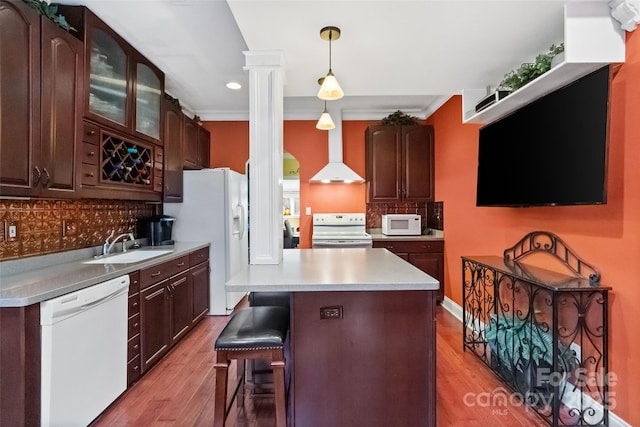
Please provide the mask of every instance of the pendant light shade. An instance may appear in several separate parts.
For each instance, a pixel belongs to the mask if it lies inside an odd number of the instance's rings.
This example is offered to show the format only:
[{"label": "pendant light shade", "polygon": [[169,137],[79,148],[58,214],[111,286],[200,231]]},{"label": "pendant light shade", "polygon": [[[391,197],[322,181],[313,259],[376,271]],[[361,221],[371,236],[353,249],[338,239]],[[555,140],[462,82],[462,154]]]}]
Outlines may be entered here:
[{"label": "pendant light shade", "polygon": [[335,125],[326,107],[326,100],[325,102],[325,107],[323,112],[321,116],[316,125],[316,128],[320,130],[330,130],[335,128]]},{"label": "pendant light shade", "polygon": [[321,38],[329,41],[329,69],[328,74],[324,78],[317,95],[321,100],[336,100],[343,97],[344,93],[339,84],[332,71],[331,54],[331,44],[333,40],[339,39],[341,32],[339,28],[332,26],[321,28],[320,34]]},{"label": "pendant light shade", "polygon": [[330,69],[328,75],[325,77],[317,95],[319,99],[326,100],[336,100],[341,98],[345,95],[339,84],[337,80]]}]

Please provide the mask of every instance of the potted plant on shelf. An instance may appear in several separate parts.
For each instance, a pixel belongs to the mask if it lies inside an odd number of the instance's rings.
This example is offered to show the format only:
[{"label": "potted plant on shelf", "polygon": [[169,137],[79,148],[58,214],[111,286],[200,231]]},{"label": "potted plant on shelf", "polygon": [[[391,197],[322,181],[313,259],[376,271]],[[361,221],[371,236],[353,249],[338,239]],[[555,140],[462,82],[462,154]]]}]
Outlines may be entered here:
[{"label": "potted plant on shelf", "polygon": [[486,108],[535,79],[542,75],[551,69],[553,60],[564,51],[564,42],[557,45],[552,44],[547,52],[538,55],[533,63],[524,63],[518,68],[507,73],[499,84],[497,90],[483,98],[476,104],[475,111],[478,112]]},{"label": "potted plant on shelf", "polygon": [[409,115],[399,110],[389,115],[382,119],[382,125],[397,126],[408,125],[412,125],[417,124],[417,118]]},{"label": "potted plant on shelf", "polygon": [[39,13],[55,23],[59,26],[67,31],[78,31],[69,24],[64,16],[57,13],[58,9],[57,5],[48,3],[47,1],[41,0],[22,0],[27,4],[37,10]]},{"label": "potted plant on shelf", "polygon": [[523,63],[518,69],[510,71],[499,84],[499,89],[508,90],[512,92],[516,90],[542,75],[551,69],[552,62],[553,58],[564,51],[564,43],[560,43],[559,45],[552,45],[547,52],[538,55],[533,63]]}]

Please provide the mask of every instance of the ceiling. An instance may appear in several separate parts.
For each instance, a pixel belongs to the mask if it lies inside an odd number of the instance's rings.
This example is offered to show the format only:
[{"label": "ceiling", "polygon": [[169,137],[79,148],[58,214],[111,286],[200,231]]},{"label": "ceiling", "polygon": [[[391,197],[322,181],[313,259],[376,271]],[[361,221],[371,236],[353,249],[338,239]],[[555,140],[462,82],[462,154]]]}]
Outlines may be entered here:
[{"label": "ceiling", "polygon": [[[247,120],[249,115],[248,72],[243,70],[245,50],[282,50],[285,60],[284,106],[286,119],[317,119],[324,105],[315,95],[318,89],[317,79],[328,72],[329,43],[319,37],[320,28],[331,25],[339,27],[342,32],[340,39],[332,43],[332,68],[346,95],[342,100],[328,102],[333,116],[337,110],[346,119],[379,119],[398,109],[419,117],[427,117],[451,96],[467,88],[495,87],[505,73],[534,58],[552,44],[563,41],[563,5],[573,0],[507,0],[497,1],[475,0],[340,0],[63,0],[59,3],[86,5],[166,73],[166,92],[178,98],[189,114],[197,114],[204,120]],[[243,84],[238,91],[227,90],[225,83],[233,80]]]}]

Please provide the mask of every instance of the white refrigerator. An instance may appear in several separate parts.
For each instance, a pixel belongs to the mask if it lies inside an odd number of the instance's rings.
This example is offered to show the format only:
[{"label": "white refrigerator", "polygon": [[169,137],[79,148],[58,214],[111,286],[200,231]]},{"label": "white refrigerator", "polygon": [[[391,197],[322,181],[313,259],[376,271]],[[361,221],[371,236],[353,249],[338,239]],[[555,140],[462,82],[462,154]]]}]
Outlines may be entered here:
[{"label": "white refrigerator", "polygon": [[187,170],[183,171],[183,203],[167,203],[163,205],[164,213],[176,218],[172,230],[172,238],[178,241],[206,241],[210,243],[210,290],[209,315],[222,315],[229,314],[245,293],[241,292],[227,292],[225,288],[226,281],[248,264],[248,233],[247,229],[248,219],[248,185],[246,176],[226,168]]}]

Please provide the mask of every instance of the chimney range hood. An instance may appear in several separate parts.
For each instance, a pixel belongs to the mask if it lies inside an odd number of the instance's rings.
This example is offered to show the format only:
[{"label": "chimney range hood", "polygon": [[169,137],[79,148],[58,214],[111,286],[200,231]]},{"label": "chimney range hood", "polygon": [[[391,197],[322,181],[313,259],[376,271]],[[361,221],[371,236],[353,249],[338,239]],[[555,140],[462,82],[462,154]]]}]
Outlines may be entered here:
[{"label": "chimney range hood", "polygon": [[[310,179],[310,183],[363,183],[364,179],[343,163],[342,128],[341,110],[335,117],[335,128],[328,131],[328,137],[329,163]],[[331,114],[334,115],[333,111]]]}]

